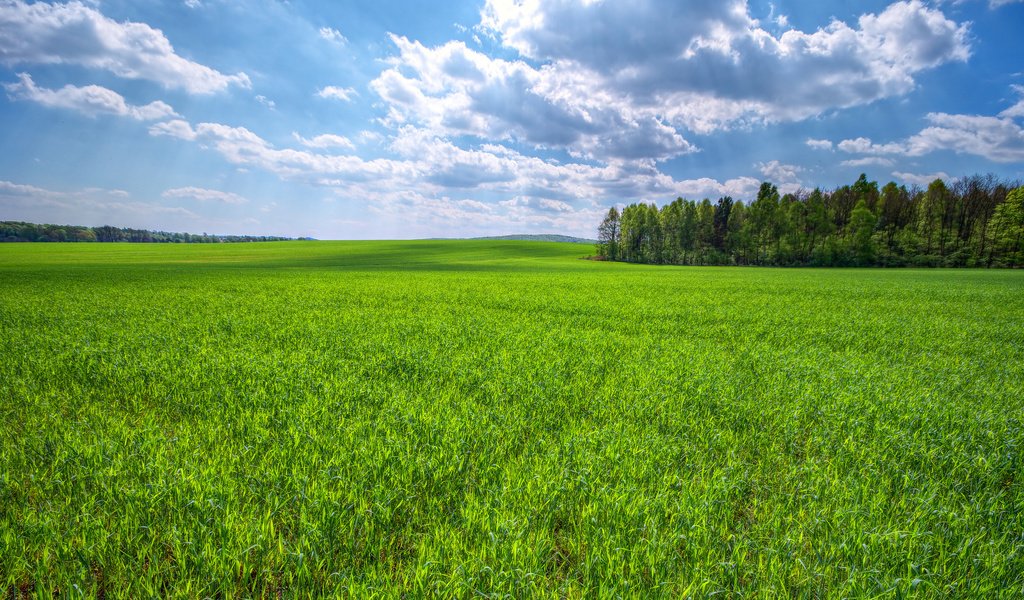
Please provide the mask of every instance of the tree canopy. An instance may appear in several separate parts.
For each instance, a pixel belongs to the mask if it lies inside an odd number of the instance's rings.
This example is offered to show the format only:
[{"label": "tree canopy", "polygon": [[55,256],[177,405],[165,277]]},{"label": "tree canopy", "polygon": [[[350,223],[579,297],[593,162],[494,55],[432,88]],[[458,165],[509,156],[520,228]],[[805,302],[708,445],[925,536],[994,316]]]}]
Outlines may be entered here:
[{"label": "tree canopy", "polygon": [[802,190],[781,195],[775,185],[765,181],[750,204],[725,196],[713,204],[709,198],[698,201],[679,198],[658,208],[655,204],[633,203],[620,212],[611,208],[599,227],[598,255],[606,259],[640,263],[694,265],[840,266],[1018,267],[1024,264],[1024,189],[1019,182],[1000,181],[996,177],[976,175],[954,180],[949,184],[938,178],[925,189],[888,183],[882,187],[862,174],[855,183],[830,190]]},{"label": "tree canopy", "polygon": [[291,238],[276,236],[248,236],[178,233],[113,227],[109,226],[91,227],[68,225],[39,224],[12,221],[0,221],[0,242],[132,242],[155,243],[208,243],[278,241],[290,240]]}]

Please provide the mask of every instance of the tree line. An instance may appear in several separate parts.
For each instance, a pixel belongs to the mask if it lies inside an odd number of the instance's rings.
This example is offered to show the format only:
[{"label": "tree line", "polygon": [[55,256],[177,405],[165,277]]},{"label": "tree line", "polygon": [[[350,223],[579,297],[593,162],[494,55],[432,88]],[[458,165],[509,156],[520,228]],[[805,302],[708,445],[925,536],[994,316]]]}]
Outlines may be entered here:
[{"label": "tree line", "polygon": [[763,182],[755,200],[747,204],[727,196],[713,203],[708,199],[697,201],[680,198],[659,208],[655,204],[633,203],[620,212],[613,206],[599,225],[597,251],[603,259],[640,263],[691,265],[997,267],[1019,267],[1024,265],[1024,189],[1019,182],[1002,181],[991,175],[976,175],[945,182],[938,178],[925,189],[888,183],[882,187],[862,174],[855,183],[828,191],[817,189],[781,195],[774,184]]},{"label": "tree line", "polygon": [[127,242],[150,243],[224,243],[247,242],[286,241],[293,238],[275,236],[266,236],[194,234],[144,230],[109,226],[94,227],[29,223],[25,222],[3,221],[0,224],[0,241],[5,242]]}]

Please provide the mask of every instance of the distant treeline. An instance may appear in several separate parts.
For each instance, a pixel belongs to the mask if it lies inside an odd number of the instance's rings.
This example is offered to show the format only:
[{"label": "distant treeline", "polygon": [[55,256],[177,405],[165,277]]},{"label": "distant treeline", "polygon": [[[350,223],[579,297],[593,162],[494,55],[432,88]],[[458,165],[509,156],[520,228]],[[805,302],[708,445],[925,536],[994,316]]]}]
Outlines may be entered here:
[{"label": "distant treeline", "polygon": [[991,175],[963,177],[948,185],[938,178],[926,188],[900,186],[891,181],[881,188],[862,174],[855,183],[827,191],[817,189],[780,195],[775,185],[763,182],[756,199],[748,205],[728,197],[697,202],[680,198],[658,209],[654,204],[631,204],[621,212],[612,207],[599,227],[597,253],[606,259],[640,263],[694,265],[857,266],[1006,267],[1024,266],[1024,189],[1019,182],[1002,181]]},{"label": "distant treeline", "polygon": [[130,242],[153,243],[223,243],[246,242],[285,241],[293,239],[277,236],[247,236],[180,233],[121,228],[109,226],[93,227],[45,224],[36,224],[23,222],[1,221],[0,226],[0,242]]}]

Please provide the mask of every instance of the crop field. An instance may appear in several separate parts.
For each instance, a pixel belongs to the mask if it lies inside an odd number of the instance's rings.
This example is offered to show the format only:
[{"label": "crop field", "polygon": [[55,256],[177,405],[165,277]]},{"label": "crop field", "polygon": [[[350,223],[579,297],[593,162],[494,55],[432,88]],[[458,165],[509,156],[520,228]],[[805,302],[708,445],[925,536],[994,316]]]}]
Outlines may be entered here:
[{"label": "crop field", "polygon": [[842,270],[655,267],[581,260],[593,247],[539,242],[426,241],[422,242],[298,242],[198,245],[0,244],[0,595],[7,597],[514,597],[1021,597],[1024,588],[1024,271]]}]

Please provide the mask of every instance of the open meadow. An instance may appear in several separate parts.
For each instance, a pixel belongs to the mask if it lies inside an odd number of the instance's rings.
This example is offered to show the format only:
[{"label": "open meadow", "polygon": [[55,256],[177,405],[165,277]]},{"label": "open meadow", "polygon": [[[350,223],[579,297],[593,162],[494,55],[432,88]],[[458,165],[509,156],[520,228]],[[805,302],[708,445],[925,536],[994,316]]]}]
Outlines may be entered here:
[{"label": "open meadow", "polygon": [[582,260],[594,247],[540,242],[423,241],[419,242],[293,242],[201,245],[0,244],[0,593],[24,596],[187,597],[351,596],[558,597],[816,596],[831,597],[1021,597],[1024,580],[1024,271],[879,270],[657,267]]}]

